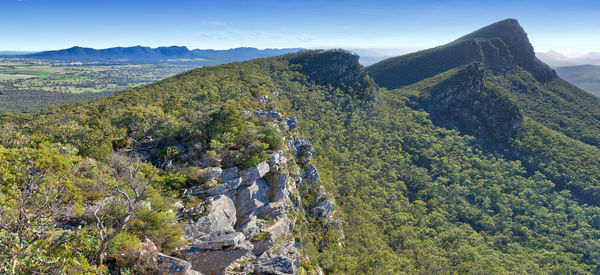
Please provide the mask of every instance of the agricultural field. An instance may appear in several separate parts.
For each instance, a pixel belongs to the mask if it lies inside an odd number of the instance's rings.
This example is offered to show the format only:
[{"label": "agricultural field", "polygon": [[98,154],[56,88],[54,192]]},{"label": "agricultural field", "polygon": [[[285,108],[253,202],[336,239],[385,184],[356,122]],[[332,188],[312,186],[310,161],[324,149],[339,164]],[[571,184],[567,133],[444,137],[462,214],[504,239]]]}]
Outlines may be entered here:
[{"label": "agricultural field", "polygon": [[198,67],[199,64],[176,62],[149,64],[108,63],[93,62],[87,63],[24,58],[0,58],[0,113],[7,112],[28,112],[46,107],[102,97],[112,94],[117,91],[157,81],[176,74]]}]

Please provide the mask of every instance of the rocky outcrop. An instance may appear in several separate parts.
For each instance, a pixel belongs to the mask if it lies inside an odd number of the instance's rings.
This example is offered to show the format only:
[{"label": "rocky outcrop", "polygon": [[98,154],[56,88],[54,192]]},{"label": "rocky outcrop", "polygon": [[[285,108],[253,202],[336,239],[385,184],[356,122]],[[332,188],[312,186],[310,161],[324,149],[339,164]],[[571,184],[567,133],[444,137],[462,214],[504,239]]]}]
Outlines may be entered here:
[{"label": "rocky outcrop", "polygon": [[161,253],[158,250],[154,243],[151,240],[147,239],[140,243],[140,258],[149,257],[153,260],[156,265],[157,271],[160,271],[161,273],[183,275],[194,275],[197,273],[192,270],[192,265],[190,262],[177,258]]},{"label": "rocky outcrop", "polygon": [[230,168],[221,172],[217,180],[224,183],[207,190],[191,190],[190,194],[206,200],[205,215],[184,225],[186,238],[192,244],[183,257],[192,264],[192,269],[205,274],[226,274],[240,272],[263,274],[265,272],[272,274],[294,274],[299,265],[299,254],[295,246],[295,240],[291,233],[295,222],[286,214],[294,209],[290,198],[291,190],[295,189],[295,182],[290,178],[288,173],[279,173],[287,161],[283,150],[274,153],[268,162],[262,162],[256,166],[240,172],[235,168]]},{"label": "rocky outcrop", "polygon": [[252,219],[256,219],[256,217],[262,207],[269,203],[269,197],[270,189],[265,180],[261,178],[255,180],[249,185],[245,185],[238,188],[237,196],[236,211],[237,209],[238,224],[243,224],[247,222]]},{"label": "rocky outcrop", "polygon": [[210,237],[196,240],[193,240],[192,247],[196,249],[217,250],[226,248],[231,247],[237,247],[240,243],[244,241],[244,234],[237,232],[231,232],[223,231],[216,234],[208,235]]},{"label": "rocky outcrop", "polygon": [[270,171],[270,167],[266,162],[262,162],[255,167],[250,168],[242,172],[242,181],[245,183],[250,183],[259,179],[263,177]]},{"label": "rocky outcrop", "polygon": [[[335,201],[329,196],[320,182],[320,177],[316,167],[311,161],[315,152],[311,144],[306,139],[295,137],[284,142],[285,148],[274,152],[268,160],[248,169],[241,171],[236,167],[225,169],[214,167],[206,167],[202,171],[206,181],[211,188],[193,187],[186,190],[181,197],[196,196],[198,204],[186,207],[182,201],[176,202],[177,213],[181,219],[185,233],[184,239],[190,244],[177,258],[156,254],[156,261],[167,264],[173,268],[171,273],[184,274],[256,274],[297,274],[302,256],[298,250],[301,246],[293,229],[301,223],[306,224],[306,219],[296,219],[305,213],[318,219],[328,226],[340,226],[335,220]],[[279,113],[271,111],[254,113],[258,118],[289,123],[286,130],[291,131],[296,127],[297,119],[285,117]],[[302,206],[298,193],[317,195],[310,205]],[[300,166],[307,169],[291,168]]]},{"label": "rocky outcrop", "polygon": [[487,82],[486,77],[486,70],[478,63],[472,63],[446,73],[446,77],[430,87],[425,88],[418,100],[419,104],[418,108],[422,108],[431,114],[431,120],[436,124],[442,127],[455,128],[466,134],[475,136],[490,144],[504,144],[517,134],[523,122],[523,115],[518,104],[509,91]]},{"label": "rocky outcrop", "polygon": [[375,97],[376,85],[367,75],[365,68],[358,62],[359,56],[341,49],[322,51],[324,50],[305,51],[300,53],[290,60],[290,63],[297,64],[302,72],[310,77],[310,79],[318,84],[325,85],[331,85],[343,88],[354,88],[350,90],[355,94],[350,95],[366,100],[370,100]]},{"label": "rocky outcrop", "polygon": [[[320,181],[320,176],[316,166],[310,163],[315,152],[312,145],[307,139],[296,137],[293,141],[289,141],[293,148],[293,152],[304,168],[299,174],[300,180],[299,179],[300,195],[305,196],[309,195],[314,197],[310,204],[303,206],[306,212],[316,218],[322,218],[321,223],[322,221],[321,227],[334,227],[338,230],[340,222],[335,219],[335,199],[328,193],[323,185]],[[344,237],[340,229],[340,239]]]}]

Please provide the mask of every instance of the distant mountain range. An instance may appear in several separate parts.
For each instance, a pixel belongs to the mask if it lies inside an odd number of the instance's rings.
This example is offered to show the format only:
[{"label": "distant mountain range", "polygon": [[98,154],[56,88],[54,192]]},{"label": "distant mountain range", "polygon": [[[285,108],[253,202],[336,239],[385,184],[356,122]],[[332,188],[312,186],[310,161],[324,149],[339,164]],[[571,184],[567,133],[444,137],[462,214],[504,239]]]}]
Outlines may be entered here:
[{"label": "distant mountain range", "polygon": [[143,46],[125,47],[117,47],[102,49],[87,48],[75,46],[71,48],[52,51],[46,51],[30,54],[22,55],[26,57],[74,61],[103,61],[126,62],[148,62],[171,61],[182,61],[208,63],[204,65],[218,64],[236,61],[243,61],[253,59],[273,56],[296,52],[302,50],[298,48],[274,49],[266,49],[260,50],[255,48],[247,47],[236,48],[225,50],[197,49],[191,50],[184,46],[176,46],[152,48]]},{"label": "distant mountain range", "polygon": [[536,52],[536,56],[545,63],[553,67],[575,66],[578,65],[596,65],[600,66],[600,52],[593,52],[577,57],[568,57],[558,52],[554,51],[547,51],[545,52]]}]

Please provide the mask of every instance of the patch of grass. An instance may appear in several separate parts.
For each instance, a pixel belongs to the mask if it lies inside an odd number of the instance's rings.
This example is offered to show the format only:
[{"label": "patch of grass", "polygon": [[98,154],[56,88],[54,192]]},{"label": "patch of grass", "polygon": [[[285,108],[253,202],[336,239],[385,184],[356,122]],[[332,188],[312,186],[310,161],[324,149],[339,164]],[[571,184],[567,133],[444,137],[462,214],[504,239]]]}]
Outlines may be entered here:
[{"label": "patch of grass", "polygon": [[270,236],[271,238],[271,233],[269,232],[258,232],[251,240],[252,242],[265,241],[269,240]]}]

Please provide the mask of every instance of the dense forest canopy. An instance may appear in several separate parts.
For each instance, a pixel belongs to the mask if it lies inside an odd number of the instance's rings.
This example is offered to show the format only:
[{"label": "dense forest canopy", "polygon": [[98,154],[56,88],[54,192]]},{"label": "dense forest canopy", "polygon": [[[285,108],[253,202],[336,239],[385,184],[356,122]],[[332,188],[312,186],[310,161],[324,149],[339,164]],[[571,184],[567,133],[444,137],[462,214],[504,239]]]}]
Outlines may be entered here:
[{"label": "dense forest canopy", "polygon": [[[16,218],[19,207],[41,212],[22,186],[34,185],[50,198],[64,193],[51,209],[68,209],[84,218],[90,207],[114,193],[115,188],[132,181],[119,173],[128,169],[128,158],[114,152],[150,140],[161,147],[134,171],[137,178],[150,182],[149,197],[153,205],[163,205],[184,188],[206,184],[197,176],[204,163],[222,167],[252,167],[282,146],[280,133],[252,113],[273,110],[298,118],[298,131],[315,146],[314,161],[321,174],[320,182],[335,196],[344,236],[342,240],[320,228],[309,228],[297,233],[304,253],[317,265],[334,274],[455,273],[597,273],[600,267],[600,154],[597,137],[599,101],[558,78],[536,59],[506,62],[510,59],[536,58],[524,53],[512,53],[524,33],[519,32],[508,41],[485,32],[487,41],[466,37],[446,48],[438,48],[399,58],[400,69],[392,69],[388,60],[383,78],[407,78],[390,87],[374,71],[382,64],[366,69],[357,63],[357,57],[343,50],[311,51],[193,70],[149,85],[120,92],[108,98],[47,109],[34,114],[4,114],[0,119],[0,175],[2,217]],[[78,231],[63,232],[63,238],[9,234],[23,229],[15,218],[14,228],[0,228],[2,260],[15,253],[32,260],[36,270],[44,270],[49,259],[60,257],[71,260],[56,268],[94,270],[93,252],[99,244],[98,228],[92,219]],[[165,251],[176,250],[181,232],[175,216],[166,208],[140,217],[110,245],[108,259],[124,266],[126,262],[118,252],[135,250],[142,237],[148,237]],[[494,53],[437,66],[439,50],[461,51],[475,44]],[[124,210],[116,203],[107,203],[106,212],[118,217]],[[57,215],[36,221],[50,232]],[[24,252],[17,238],[32,242]],[[178,150],[178,144],[186,144],[185,155]],[[420,67],[408,66],[416,57]],[[423,72],[400,74],[411,70]]]}]

